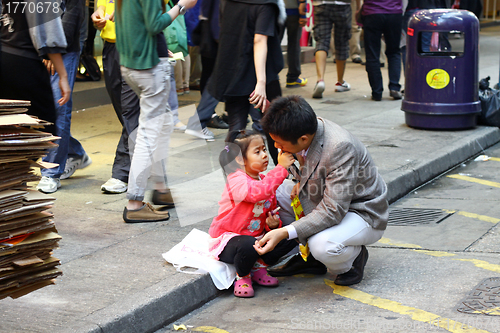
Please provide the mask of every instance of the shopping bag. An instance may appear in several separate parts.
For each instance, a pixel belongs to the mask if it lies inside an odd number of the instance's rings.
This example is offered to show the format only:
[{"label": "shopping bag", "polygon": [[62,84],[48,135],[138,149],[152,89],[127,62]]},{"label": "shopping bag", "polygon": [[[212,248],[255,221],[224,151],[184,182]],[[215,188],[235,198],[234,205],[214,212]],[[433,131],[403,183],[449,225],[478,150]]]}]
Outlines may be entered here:
[{"label": "shopping bag", "polygon": [[[207,233],[194,228],[180,243],[176,245],[170,250],[162,255],[165,260],[170,263],[180,272],[191,274],[202,274],[209,273],[215,286],[220,290],[227,289],[231,287],[236,277],[236,270],[234,265],[224,263],[217,260],[209,253],[209,247],[208,242],[210,237]],[[195,271],[189,271],[184,269],[188,267],[195,268]]]}]

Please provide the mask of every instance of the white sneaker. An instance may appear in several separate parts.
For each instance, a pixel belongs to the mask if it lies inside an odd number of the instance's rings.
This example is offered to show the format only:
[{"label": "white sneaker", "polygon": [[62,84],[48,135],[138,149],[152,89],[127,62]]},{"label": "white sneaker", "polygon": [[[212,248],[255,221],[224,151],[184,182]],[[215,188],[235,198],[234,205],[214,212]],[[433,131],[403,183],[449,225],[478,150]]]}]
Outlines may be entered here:
[{"label": "white sneaker", "polygon": [[45,193],[53,193],[57,191],[57,189],[61,187],[60,179],[58,178],[54,178],[43,176],[36,188],[39,191]]},{"label": "white sneaker", "polygon": [[325,89],[325,85],[324,81],[318,81],[316,84],[316,85],[313,92],[313,98],[321,98],[323,97],[323,93]]},{"label": "white sneaker", "polygon": [[126,192],[128,188],[128,184],[118,179],[114,178],[111,178],[101,186],[101,190],[104,192],[108,193],[117,194]]},{"label": "white sneaker", "polygon": [[63,173],[60,178],[61,179],[66,179],[72,176],[77,169],[82,169],[90,165],[92,162],[91,158],[85,153],[85,155],[81,157],[70,157],[66,160],[66,164],[65,169]]},{"label": "white sneaker", "polygon": [[178,122],[178,123],[174,125],[174,131],[185,131],[187,127],[184,123],[180,122]]},{"label": "white sneaker", "polygon": [[214,141],[214,134],[206,127],[201,130],[202,131],[197,131],[189,129],[186,129],[185,134],[191,135],[199,138],[204,139],[208,141]]},{"label": "white sneaker", "polygon": [[339,82],[336,83],[336,86],[335,90],[336,92],[340,92],[349,91],[351,87],[350,84],[345,81],[342,84]]}]

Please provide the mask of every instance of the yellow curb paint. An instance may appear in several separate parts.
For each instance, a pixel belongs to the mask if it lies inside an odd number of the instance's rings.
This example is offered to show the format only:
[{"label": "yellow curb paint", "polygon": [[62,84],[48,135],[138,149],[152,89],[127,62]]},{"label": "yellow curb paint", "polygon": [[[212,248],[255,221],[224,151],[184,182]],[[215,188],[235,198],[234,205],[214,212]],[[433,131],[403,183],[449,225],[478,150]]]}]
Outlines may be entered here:
[{"label": "yellow curb paint", "polygon": [[378,242],[379,243],[394,246],[412,248],[422,248],[421,246],[413,244],[403,243],[397,242],[387,238],[382,237]]},{"label": "yellow curb paint", "polygon": [[214,327],[208,326],[201,326],[193,329],[193,331],[199,332],[216,333],[229,333],[225,330]]},{"label": "yellow curb paint", "polygon": [[335,285],[333,281],[325,279],[325,283],[333,289],[333,293],[362,303],[404,315],[410,316],[412,320],[423,322],[446,330],[453,333],[489,333],[487,331],[474,328],[466,324],[449,319],[426,311],[403,305],[401,303],[382,298],[354,289],[347,287]]},{"label": "yellow curb paint", "polygon": [[480,310],[473,311],[472,313],[482,314],[489,315],[500,315],[500,307],[496,307],[496,308],[489,309],[478,311]]},{"label": "yellow curb paint", "polygon": [[495,264],[491,264],[486,261],[475,259],[454,259],[452,260],[457,260],[471,262],[477,267],[481,268],[495,272],[500,273],[500,265]]},{"label": "yellow curb paint", "polygon": [[448,175],[447,177],[476,183],[484,185],[489,186],[500,188],[500,183],[496,182],[489,181],[477,178],[467,176],[456,174],[452,175]]},{"label": "yellow curb paint", "polygon": [[500,222],[499,218],[490,217],[485,215],[481,215],[473,213],[453,210],[443,209],[444,212],[451,214],[456,213],[463,216],[476,219],[483,221],[492,223],[496,223]]},{"label": "yellow curb paint", "polygon": [[500,158],[492,157],[490,157],[489,160],[495,161],[499,161],[500,163]]},{"label": "yellow curb paint", "polygon": [[496,223],[500,222],[500,219],[478,214],[467,212],[459,211],[457,214],[467,217],[477,219],[483,221],[492,223]]},{"label": "yellow curb paint", "polygon": [[456,255],[451,253],[440,251],[436,251],[418,250],[413,250],[413,251],[425,254],[436,257],[447,257],[454,256]]}]

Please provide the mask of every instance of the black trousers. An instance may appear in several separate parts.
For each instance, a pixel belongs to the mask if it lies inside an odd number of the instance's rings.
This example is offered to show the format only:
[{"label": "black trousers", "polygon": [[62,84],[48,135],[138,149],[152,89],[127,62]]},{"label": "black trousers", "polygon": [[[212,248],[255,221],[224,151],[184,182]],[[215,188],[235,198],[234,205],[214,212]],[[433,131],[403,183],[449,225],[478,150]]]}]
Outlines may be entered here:
[{"label": "black trousers", "polygon": [[[234,264],[238,275],[241,277],[249,274],[255,262],[259,259],[259,255],[253,247],[256,240],[254,237],[246,235],[242,235],[231,238],[219,256],[219,260],[226,263]],[[294,240],[285,240],[280,241],[273,250],[260,257],[267,265],[273,265],[277,263],[280,258],[292,250],[298,243]]]},{"label": "black trousers", "polygon": [[[229,131],[242,130],[246,128],[248,115],[253,106],[249,102],[249,96],[225,96],[226,104],[226,109],[228,113]],[[260,125],[260,119],[262,118],[262,114],[259,110],[258,112],[252,112],[253,129],[266,135],[268,148],[275,165],[278,164],[277,158],[278,156],[278,152],[274,145],[274,142],[267,132],[266,134]],[[266,91],[267,99],[272,102],[272,100],[282,95],[281,88],[279,80],[270,81],[266,86]]]},{"label": "black trousers", "polygon": [[128,183],[128,178],[130,166],[130,159],[128,142],[130,133],[138,127],[138,122],[140,111],[139,98],[122,77],[120,67],[119,54],[114,43],[105,42],[103,50],[103,63],[105,86],[114,108],[116,114],[122,126],[122,133],[116,149],[114,162],[112,169],[112,177]]},{"label": "black trousers", "polygon": [[[12,54],[5,52],[0,52],[1,73],[0,80],[0,98],[4,99],[27,100],[31,102],[27,113],[54,124],[56,120],[56,111],[49,73],[41,60],[29,58]],[[55,134],[55,125],[45,126],[44,131]]]}]

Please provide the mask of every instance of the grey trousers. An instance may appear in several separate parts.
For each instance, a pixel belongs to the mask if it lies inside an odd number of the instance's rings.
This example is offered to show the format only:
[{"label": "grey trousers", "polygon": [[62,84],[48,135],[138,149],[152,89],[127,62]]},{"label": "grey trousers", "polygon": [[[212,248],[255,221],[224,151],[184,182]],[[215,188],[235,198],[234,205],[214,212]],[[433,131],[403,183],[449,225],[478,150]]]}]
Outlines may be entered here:
[{"label": "grey trousers", "polygon": [[[341,274],[350,270],[354,261],[361,251],[361,245],[368,245],[377,242],[383,235],[384,231],[375,229],[358,215],[352,212],[348,212],[340,223],[336,225],[319,232],[308,239],[308,243],[311,254],[319,261],[323,263],[334,274]],[[291,180],[285,180],[283,184],[278,188],[276,195],[278,203],[281,208],[279,214],[284,226],[296,221],[291,204],[290,194],[294,184]]]}]

